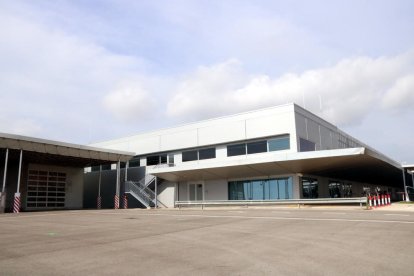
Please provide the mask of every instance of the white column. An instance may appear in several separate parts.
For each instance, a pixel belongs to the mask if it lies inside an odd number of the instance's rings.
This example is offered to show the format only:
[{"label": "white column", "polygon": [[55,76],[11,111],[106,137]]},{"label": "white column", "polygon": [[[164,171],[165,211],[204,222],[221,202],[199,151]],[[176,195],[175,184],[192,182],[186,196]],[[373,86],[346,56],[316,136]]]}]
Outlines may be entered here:
[{"label": "white column", "polygon": [[155,208],[159,207],[158,206],[158,202],[157,187],[157,177],[155,177]]},{"label": "white column", "polygon": [[20,150],[20,155],[19,168],[18,173],[17,188],[17,192],[15,193],[19,193],[20,189],[21,172],[22,160],[23,150]]},{"label": "white column", "polygon": [[8,159],[8,157],[9,149],[6,149],[5,162],[3,180],[2,189],[0,195],[0,213],[4,213],[6,201],[6,197],[5,190],[7,173]]},{"label": "white column", "polygon": [[406,183],[405,170],[406,169],[402,168],[403,180],[404,187],[405,201],[407,202],[411,201],[410,200],[408,196],[407,188]]},{"label": "white column", "polygon": [[126,162],[125,171],[125,183],[127,180],[128,171],[129,165],[129,161]]}]

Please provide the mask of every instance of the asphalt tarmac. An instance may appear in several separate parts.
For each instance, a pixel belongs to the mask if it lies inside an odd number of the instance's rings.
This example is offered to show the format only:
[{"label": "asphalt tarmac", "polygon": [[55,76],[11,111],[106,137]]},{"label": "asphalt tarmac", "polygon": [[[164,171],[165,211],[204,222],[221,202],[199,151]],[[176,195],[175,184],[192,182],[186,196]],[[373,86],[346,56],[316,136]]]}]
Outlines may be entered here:
[{"label": "asphalt tarmac", "polygon": [[383,211],[311,209],[241,209],[216,210],[94,210],[41,212],[0,215],[0,275],[230,275],[414,275],[414,212]]}]

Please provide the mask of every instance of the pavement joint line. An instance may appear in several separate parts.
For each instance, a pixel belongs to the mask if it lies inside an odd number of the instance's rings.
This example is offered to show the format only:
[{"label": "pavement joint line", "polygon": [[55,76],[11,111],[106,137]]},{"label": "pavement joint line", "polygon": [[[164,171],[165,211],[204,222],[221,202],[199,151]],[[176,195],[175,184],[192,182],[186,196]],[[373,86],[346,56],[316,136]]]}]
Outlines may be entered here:
[{"label": "pavement joint line", "polygon": [[385,214],[383,215],[390,216],[402,216],[407,217],[410,215],[406,214]]},{"label": "pavement joint line", "polygon": [[258,219],[281,220],[294,220],[315,221],[319,221],[354,222],[382,223],[391,223],[410,224],[414,224],[414,221],[409,221],[387,220],[372,220],[352,219],[318,218],[312,218],[290,217],[282,217],[260,216],[249,216],[227,215],[208,215],[186,214],[188,215],[180,214],[138,214],[138,216],[161,216],[184,217],[196,217],[219,218],[230,218],[253,219]]}]

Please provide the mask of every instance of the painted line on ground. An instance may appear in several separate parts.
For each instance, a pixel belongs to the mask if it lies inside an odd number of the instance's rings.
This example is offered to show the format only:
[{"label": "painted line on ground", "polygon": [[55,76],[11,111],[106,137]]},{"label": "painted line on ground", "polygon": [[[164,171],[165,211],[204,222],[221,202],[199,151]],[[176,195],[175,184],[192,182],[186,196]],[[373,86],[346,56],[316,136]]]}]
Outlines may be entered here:
[{"label": "painted line on ground", "polygon": [[348,213],[345,213],[341,212],[343,213],[339,212],[323,212],[323,214],[328,214],[332,215],[330,214],[341,215],[345,215]]},{"label": "painted line on ground", "polygon": [[319,218],[314,218],[292,217],[283,217],[261,216],[252,216],[230,215],[208,215],[186,214],[135,214],[138,216],[158,216],[181,217],[197,217],[204,218],[202,217],[209,218],[226,218],[249,219],[256,219],[279,220],[292,220],[315,221],[322,221],[345,222],[357,222],[378,223],[391,223],[410,224],[414,224],[414,221],[409,221],[387,220],[375,220],[353,219]]},{"label": "painted line on ground", "polygon": [[390,216],[402,216],[407,217],[410,215],[406,214],[385,214],[383,215]]}]

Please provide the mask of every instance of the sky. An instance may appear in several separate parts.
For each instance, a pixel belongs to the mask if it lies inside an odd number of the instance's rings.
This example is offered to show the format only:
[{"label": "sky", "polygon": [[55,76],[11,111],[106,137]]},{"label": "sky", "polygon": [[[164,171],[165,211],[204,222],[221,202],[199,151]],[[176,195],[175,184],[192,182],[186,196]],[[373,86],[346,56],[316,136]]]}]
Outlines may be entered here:
[{"label": "sky", "polygon": [[414,164],[414,1],[349,0],[345,1],[309,1],[179,0],[136,1],[132,0],[36,0],[0,0],[0,132],[4,132],[83,144],[107,140],[209,118],[294,102],[336,125],[353,136],[399,162]]}]

